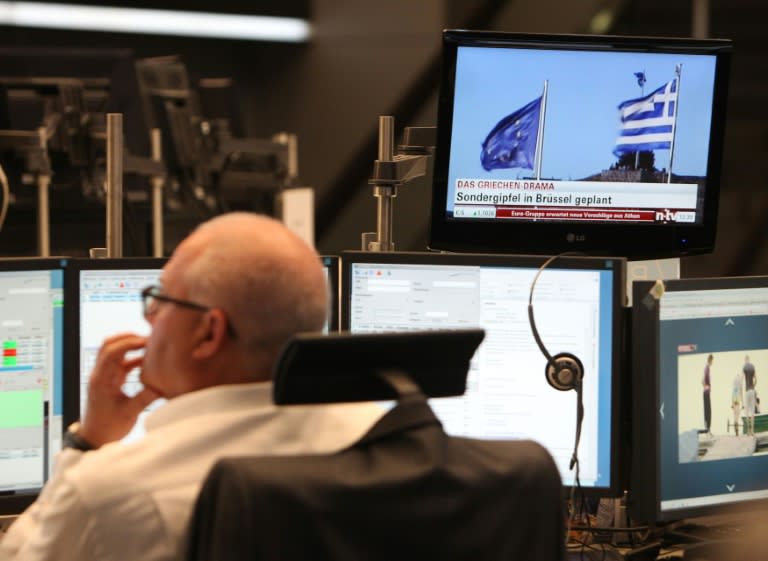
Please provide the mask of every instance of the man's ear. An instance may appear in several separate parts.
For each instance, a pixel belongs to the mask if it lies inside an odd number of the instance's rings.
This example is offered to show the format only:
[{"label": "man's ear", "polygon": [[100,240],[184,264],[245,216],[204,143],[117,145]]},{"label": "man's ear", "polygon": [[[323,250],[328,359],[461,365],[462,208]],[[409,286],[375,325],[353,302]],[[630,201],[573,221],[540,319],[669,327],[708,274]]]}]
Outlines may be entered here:
[{"label": "man's ear", "polygon": [[212,308],[204,314],[198,331],[196,329],[197,339],[192,352],[192,357],[199,360],[209,359],[219,352],[226,342],[228,335],[228,319],[224,311],[219,308]]}]

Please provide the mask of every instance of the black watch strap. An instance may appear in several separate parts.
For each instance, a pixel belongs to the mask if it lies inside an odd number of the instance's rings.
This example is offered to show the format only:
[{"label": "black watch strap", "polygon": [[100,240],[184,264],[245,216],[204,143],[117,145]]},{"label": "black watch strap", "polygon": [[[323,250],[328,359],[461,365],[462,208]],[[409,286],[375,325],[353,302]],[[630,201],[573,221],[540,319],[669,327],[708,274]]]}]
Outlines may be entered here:
[{"label": "black watch strap", "polygon": [[63,446],[66,448],[70,448],[85,452],[96,449],[94,446],[79,434],[80,424],[78,421],[70,425],[64,434],[63,439]]}]

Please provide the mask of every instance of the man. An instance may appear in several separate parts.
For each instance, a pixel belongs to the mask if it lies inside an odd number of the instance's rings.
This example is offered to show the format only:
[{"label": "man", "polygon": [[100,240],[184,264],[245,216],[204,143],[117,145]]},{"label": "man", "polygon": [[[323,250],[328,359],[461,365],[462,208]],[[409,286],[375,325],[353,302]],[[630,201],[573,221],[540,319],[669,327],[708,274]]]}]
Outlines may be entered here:
[{"label": "man", "polygon": [[751,363],[749,355],[745,355],[743,369],[745,393],[744,396],[744,404],[745,414],[747,418],[747,425],[745,428],[745,433],[752,436],[755,434],[754,428],[756,405],[756,395],[755,391],[756,379],[756,373],[754,365]]},{"label": "man", "polygon": [[744,396],[743,382],[744,378],[743,372],[738,372],[734,378],[732,388],[731,408],[732,408],[734,428],[736,436],[739,436],[739,432],[740,416],[743,410]]},{"label": "man", "polygon": [[[381,415],[381,409],[370,403],[276,408],[271,402],[271,371],[283,345],[296,332],[321,330],[326,317],[328,295],[318,254],[276,220],[245,213],[232,213],[204,223],[179,245],[161,274],[161,286],[143,290],[145,315],[152,328],[149,338],[124,333],[105,340],[90,379],[86,414],[79,429],[66,437],[73,447],[61,452],[53,475],[36,502],[16,521],[0,544],[0,560],[114,560],[149,561],[178,559],[182,552],[187,523],[202,480],[217,458],[236,455],[325,453],[340,450],[360,438]],[[159,396],[170,400],[147,418],[145,438],[130,444],[117,442],[130,431],[140,411]],[[120,390],[129,371],[140,366],[144,390],[132,398]],[[143,357],[133,357],[142,348]]]},{"label": "man", "polygon": [[711,366],[713,362],[713,355],[709,354],[706,361],[702,380],[705,429],[707,435],[712,436],[710,428],[711,428]]}]

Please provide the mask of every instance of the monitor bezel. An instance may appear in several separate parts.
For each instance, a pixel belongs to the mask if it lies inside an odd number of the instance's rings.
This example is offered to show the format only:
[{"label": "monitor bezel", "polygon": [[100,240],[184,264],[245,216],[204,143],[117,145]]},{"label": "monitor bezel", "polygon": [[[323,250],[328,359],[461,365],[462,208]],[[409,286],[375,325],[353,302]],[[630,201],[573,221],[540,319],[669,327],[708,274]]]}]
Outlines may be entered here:
[{"label": "monitor bezel", "polygon": [[637,521],[650,523],[666,523],[684,519],[764,508],[768,507],[768,498],[705,505],[662,511],[661,506],[661,430],[659,413],[661,405],[661,374],[660,315],[659,298],[663,293],[674,292],[760,288],[768,289],[768,276],[749,276],[745,277],[720,277],[681,279],[661,281],[633,281],[632,288],[631,329],[632,335],[631,352],[632,431],[627,504],[630,515]]},{"label": "monitor bezel", "polygon": [[[586,496],[605,497],[616,497],[621,495],[625,488],[624,470],[620,439],[622,396],[621,370],[623,365],[624,319],[626,261],[619,257],[561,256],[546,267],[554,269],[569,269],[614,270],[612,286],[613,300],[612,329],[611,402],[612,417],[611,422],[610,485],[602,487],[581,487],[580,491]],[[341,331],[345,332],[350,330],[351,277],[352,263],[359,263],[494,266],[522,267],[534,269],[540,268],[549,257],[536,255],[490,254],[412,252],[379,252],[345,251],[341,253]],[[544,374],[546,360],[542,355],[542,378]]]},{"label": "monitor bezel", "polygon": [[65,303],[66,313],[65,348],[69,350],[69,357],[65,364],[67,374],[72,383],[65,386],[64,405],[64,428],[80,418],[80,275],[81,271],[103,270],[162,269],[169,259],[165,257],[125,257],[123,258],[92,258],[72,259],[65,275],[65,288],[66,292]]},{"label": "monitor bezel", "polygon": [[[66,410],[67,377],[66,360],[67,356],[66,349],[67,316],[66,301],[66,272],[71,261],[68,257],[16,257],[0,259],[0,272],[61,270],[63,274],[63,287],[62,292],[64,300],[63,313],[62,366],[62,406],[63,420],[65,420],[64,414]],[[0,516],[11,516],[20,514],[35,501],[42,489],[7,492],[0,493]],[[46,450],[44,458],[45,464],[48,465],[50,451]]]},{"label": "monitor bezel", "polygon": [[[429,241],[429,248],[437,250],[484,252],[554,254],[569,251],[637,258],[652,258],[690,255],[710,252],[714,249],[720,193],[720,180],[724,137],[731,44],[730,40],[651,37],[626,37],[595,35],[538,34],[455,30],[444,30],[443,35],[442,62],[443,67],[438,104],[438,117]],[[717,59],[714,84],[712,121],[710,132],[706,190],[701,225],[650,225],[619,223],[573,223],[563,222],[450,220],[446,215],[446,208],[457,53],[460,46],[579,50],[626,51],[714,55]]]},{"label": "monitor bezel", "polygon": [[324,267],[328,272],[329,307],[328,328],[329,333],[339,332],[340,323],[340,285],[339,281],[340,275],[340,259],[338,255],[321,255],[320,258]]}]

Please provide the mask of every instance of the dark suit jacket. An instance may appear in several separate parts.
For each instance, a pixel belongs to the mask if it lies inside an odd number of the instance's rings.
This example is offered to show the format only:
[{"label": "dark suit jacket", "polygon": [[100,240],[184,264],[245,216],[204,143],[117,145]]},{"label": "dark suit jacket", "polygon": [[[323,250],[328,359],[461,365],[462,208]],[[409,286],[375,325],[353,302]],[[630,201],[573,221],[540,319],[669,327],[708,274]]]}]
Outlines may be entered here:
[{"label": "dark suit jacket", "polygon": [[191,522],[188,561],[281,560],[512,560],[556,561],[564,558],[564,515],[560,477],[552,458],[540,445],[529,441],[484,441],[448,436],[423,398],[407,398],[385,415],[358,443],[334,455],[322,456],[232,458],[219,461],[204,484]]}]

